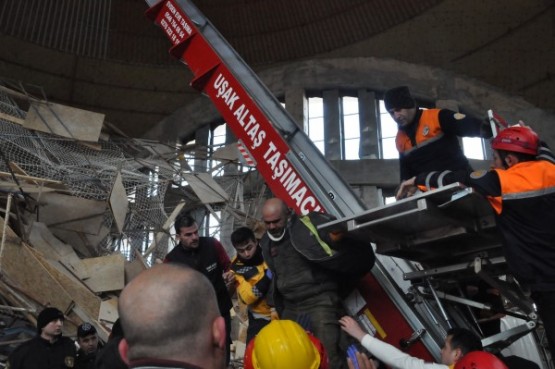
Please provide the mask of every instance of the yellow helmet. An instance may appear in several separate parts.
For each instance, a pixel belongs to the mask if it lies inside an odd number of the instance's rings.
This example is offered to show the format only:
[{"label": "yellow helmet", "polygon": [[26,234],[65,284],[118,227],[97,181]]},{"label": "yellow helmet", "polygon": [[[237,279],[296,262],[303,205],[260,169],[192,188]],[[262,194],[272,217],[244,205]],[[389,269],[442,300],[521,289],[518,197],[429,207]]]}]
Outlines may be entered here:
[{"label": "yellow helmet", "polygon": [[253,341],[253,345],[252,356],[249,358],[254,369],[317,369],[320,367],[321,355],[307,332],[296,322],[289,320],[273,320],[261,330]]}]

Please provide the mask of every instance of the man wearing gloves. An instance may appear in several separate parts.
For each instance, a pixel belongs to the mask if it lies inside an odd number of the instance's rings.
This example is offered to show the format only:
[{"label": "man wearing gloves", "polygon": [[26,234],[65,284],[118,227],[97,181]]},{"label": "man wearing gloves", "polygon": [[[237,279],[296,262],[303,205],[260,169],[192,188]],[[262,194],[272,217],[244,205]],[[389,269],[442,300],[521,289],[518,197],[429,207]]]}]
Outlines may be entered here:
[{"label": "man wearing gloves", "polygon": [[8,359],[6,368],[13,369],[38,369],[49,368],[56,369],[73,368],[75,363],[76,350],[74,342],[69,338],[62,336],[62,330],[64,322],[64,314],[56,308],[52,307],[47,307],[38,315],[37,324],[37,336],[22,344],[12,352]]}]

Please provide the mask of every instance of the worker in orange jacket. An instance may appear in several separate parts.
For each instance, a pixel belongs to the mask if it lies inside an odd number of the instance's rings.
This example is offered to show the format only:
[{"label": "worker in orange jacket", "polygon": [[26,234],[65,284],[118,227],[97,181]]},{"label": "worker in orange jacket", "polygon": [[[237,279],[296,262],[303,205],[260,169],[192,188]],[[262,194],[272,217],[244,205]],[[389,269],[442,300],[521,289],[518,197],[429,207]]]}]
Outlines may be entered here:
[{"label": "worker in orange jacket", "polygon": [[492,134],[490,125],[484,120],[447,109],[422,109],[418,107],[407,86],[399,86],[386,91],[384,101],[386,109],[398,126],[398,130],[396,138],[396,146],[399,153],[400,175],[401,182],[423,172],[438,170],[471,170],[470,165],[459,143],[459,137],[477,137],[490,138]]},{"label": "worker in orange jacket", "polygon": [[537,308],[538,314],[542,320],[551,352],[555,352],[555,271],[555,159],[547,147],[540,145],[540,141],[535,132],[524,126],[514,126],[501,131],[492,142],[494,153],[494,170],[471,172],[468,171],[421,173],[402,183],[396,197],[403,198],[408,193],[413,193],[416,185],[427,185],[437,187],[457,182],[470,186],[486,197],[495,211],[498,229],[501,231],[504,250],[509,269],[519,282],[531,291],[531,297]]}]

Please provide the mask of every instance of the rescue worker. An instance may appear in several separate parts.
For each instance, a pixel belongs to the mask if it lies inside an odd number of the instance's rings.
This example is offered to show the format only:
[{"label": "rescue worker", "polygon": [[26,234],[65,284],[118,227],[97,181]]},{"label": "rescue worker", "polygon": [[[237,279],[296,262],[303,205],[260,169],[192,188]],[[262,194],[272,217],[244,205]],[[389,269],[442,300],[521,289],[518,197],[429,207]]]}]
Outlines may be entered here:
[{"label": "rescue worker", "polygon": [[252,230],[246,227],[240,227],[231,234],[231,242],[237,253],[236,257],[232,261],[231,268],[235,274],[236,287],[238,298],[247,306],[248,316],[248,324],[246,341],[247,345],[253,337],[265,326],[271,321],[271,309],[266,300],[266,295],[271,285],[272,273],[264,261],[261,249]]},{"label": "rescue worker", "polygon": [[15,349],[9,356],[7,361],[6,368],[15,369],[42,369],[46,367],[53,369],[74,368],[75,363],[76,349],[74,341],[67,337],[62,336],[62,330],[65,318],[63,313],[59,309],[52,307],[48,307],[41,311],[37,319],[37,331],[38,335],[30,340],[25,342]]},{"label": "rescue worker", "polygon": [[456,363],[454,369],[508,369],[506,365],[498,358],[494,355],[490,353],[482,351],[475,351],[469,353]]},{"label": "rescue worker", "polygon": [[274,320],[261,330],[254,340],[250,342],[246,349],[244,365],[245,369],[279,369],[283,368],[292,369],[326,369],[330,368],[326,352],[324,347],[320,341],[313,335],[305,330],[296,322],[289,320]]},{"label": "rescue worker", "polygon": [[415,185],[427,185],[437,187],[457,182],[470,186],[487,198],[495,213],[497,226],[501,233],[504,250],[509,269],[523,287],[531,291],[531,297],[535,304],[545,330],[551,353],[555,352],[555,272],[555,210],[555,160],[547,147],[540,147],[540,139],[529,127],[513,126],[501,131],[492,142],[495,170],[472,172],[465,171],[421,173],[402,183],[397,196],[402,197],[414,191]]},{"label": "rescue worker", "polygon": [[449,330],[445,339],[444,345],[441,350],[441,364],[433,363],[428,363],[421,359],[413,357],[391,345],[383,341],[372,336],[363,330],[355,320],[348,316],[344,316],[339,321],[343,330],[361,343],[364,348],[370,352],[373,356],[393,369],[449,369],[469,352],[483,349],[480,338],[472,332],[466,329],[458,328],[454,328]]},{"label": "rescue worker", "polygon": [[78,369],[93,369],[95,366],[96,355],[99,349],[99,342],[97,332],[95,327],[89,323],[86,322],[78,326],[77,333],[77,342],[79,346],[77,353],[75,367]]},{"label": "rescue worker", "polygon": [[266,227],[266,232],[260,243],[265,260],[273,274],[272,289],[268,295],[269,304],[276,308],[279,318],[298,321],[301,316],[306,317],[312,333],[322,341],[330,360],[330,366],[335,369],[345,367],[345,353],[348,345],[347,338],[341,331],[336,319],[344,315],[340,292],[349,293],[349,283],[357,281],[372,268],[375,258],[370,244],[352,239],[347,235],[335,243],[327,233],[317,231],[316,226],[335,219],[328,215],[319,213],[311,213],[301,218],[289,210],[283,200],[273,197],[265,202],[262,211],[262,217]]},{"label": "rescue worker", "polygon": [[488,138],[492,136],[491,128],[485,121],[446,109],[419,109],[407,86],[400,86],[386,91],[384,101],[386,109],[398,125],[398,130],[396,138],[396,146],[399,153],[400,173],[401,181],[408,179],[422,172],[450,170],[471,170],[470,165],[458,141],[458,137],[479,137]]},{"label": "rescue worker", "polygon": [[119,344],[120,355],[130,368],[152,369],[156,368],[167,369],[224,369],[226,357],[226,332],[225,322],[219,311],[216,295],[211,283],[203,274],[182,264],[159,264],[142,272],[130,281],[122,291],[118,301],[118,309],[124,334]]},{"label": "rescue worker", "polygon": [[226,364],[230,363],[231,327],[231,321],[230,310],[232,307],[232,302],[230,296],[235,285],[235,278],[233,273],[230,269],[231,263],[230,259],[221,243],[213,237],[199,237],[198,226],[194,218],[188,214],[184,213],[177,216],[175,223],[176,236],[179,243],[165,257],[164,262],[168,263],[182,263],[204,274],[211,282],[216,292],[220,312],[224,318],[226,323],[227,341],[227,359]]}]

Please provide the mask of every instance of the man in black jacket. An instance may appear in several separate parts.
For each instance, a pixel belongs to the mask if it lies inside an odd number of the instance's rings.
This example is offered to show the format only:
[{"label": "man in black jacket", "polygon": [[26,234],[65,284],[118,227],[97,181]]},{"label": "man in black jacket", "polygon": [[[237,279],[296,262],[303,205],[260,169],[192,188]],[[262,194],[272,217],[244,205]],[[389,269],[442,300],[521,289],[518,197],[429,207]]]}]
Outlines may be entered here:
[{"label": "man in black jacket", "polygon": [[99,349],[99,342],[97,332],[95,327],[89,323],[86,322],[78,326],[77,333],[77,341],[79,348],[77,352],[76,363],[75,367],[78,369],[91,369],[95,368],[95,362],[97,353]]},{"label": "man in black jacket", "polygon": [[231,322],[230,311],[232,304],[230,296],[235,286],[235,278],[233,273],[230,269],[231,265],[230,259],[221,243],[213,237],[199,237],[198,225],[193,217],[188,214],[181,214],[176,218],[175,225],[176,236],[179,243],[167,255],[164,262],[177,263],[182,263],[204,274],[212,284],[215,290],[221,315],[223,316],[226,322],[228,355],[227,353],[227,364],[229,364],[231,339]]},{"label": "man in black jacket", "polygon": [[399,153],[400,177],[402,181],[422,172],[438,170],[471,170],[470,165],[458,141],[459,137],[479,137],[488,138],[492,136],[491,128],[485,121],[457,112],[446,109],[420,109],[411,95],[407,86],[400,86],[386,91],[384,101],[387,110],[398,125],[398,130],[396,138],[396,146]]},{"label": "man in black jacket", "polygon": [[73,340],[62,336],[62,330],[64,322],[64,314],[56,308],[52,307],[48,307],[41,311],[37,320],[37,336],[22,344],[11,353],[7,362],[6,368],[15,369],[41,369],[45,368],[54,369],[60,369],[73,368],[75,364],[76,348]]},{"label": "man in black jacket", "polygon": [[531,291],[531,297],[543,322],[551,353],[555,352],[555,271],[555,211],[555,159],[549,149],[541,144],[535,132],[524,126],[514,126],[501,131],[492,142],[494,153],[494,169],[489,171],[453,171],[422,173],[402,183],[396,197],[401,198],[414,192],[417,185],[436,187],[459,182],[471,187],[486,197],[495,212],[497,228],[501,231],[503,246],[509,269],[522,286]]}]

